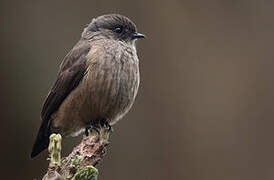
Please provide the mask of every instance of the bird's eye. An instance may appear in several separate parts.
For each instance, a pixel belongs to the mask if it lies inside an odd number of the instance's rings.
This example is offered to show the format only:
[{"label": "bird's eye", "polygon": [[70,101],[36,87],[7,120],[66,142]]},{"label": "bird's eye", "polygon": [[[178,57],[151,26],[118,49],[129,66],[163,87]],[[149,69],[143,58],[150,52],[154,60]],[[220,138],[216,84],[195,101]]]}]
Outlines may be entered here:
[{"label": "bird's eye", "polygon": [[121,27],[117,27],[112,30],[117,33],[121,33],[123,30],[123,28]]}]

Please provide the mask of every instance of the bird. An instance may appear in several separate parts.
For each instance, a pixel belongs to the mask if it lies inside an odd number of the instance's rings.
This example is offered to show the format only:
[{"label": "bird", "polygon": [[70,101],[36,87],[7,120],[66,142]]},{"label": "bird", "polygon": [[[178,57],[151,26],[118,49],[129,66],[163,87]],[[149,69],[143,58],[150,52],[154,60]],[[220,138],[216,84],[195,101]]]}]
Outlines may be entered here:
[{"label": "bird", "polygon": [[84,133],[88,135],[90,128],[95,129],[100,125],[109,128],[109,129],[130,110],[135,100],[138,90],[140,81],[139,64],[136,47],[136,39],[145,38],[144,34],[137,32],[137,27],[128,17],[118,14],[107,14],[93,18],[91,22],[85,27],[81,35],[80,39],[64,58],[60,65],[56,80],[48,94],[44,102],[41,112],[41,124],[32,149],[31,158],[33,158],[49,146],[49,137],[51,133],[58,133],[65,137],[70,136],[77,136]]}]

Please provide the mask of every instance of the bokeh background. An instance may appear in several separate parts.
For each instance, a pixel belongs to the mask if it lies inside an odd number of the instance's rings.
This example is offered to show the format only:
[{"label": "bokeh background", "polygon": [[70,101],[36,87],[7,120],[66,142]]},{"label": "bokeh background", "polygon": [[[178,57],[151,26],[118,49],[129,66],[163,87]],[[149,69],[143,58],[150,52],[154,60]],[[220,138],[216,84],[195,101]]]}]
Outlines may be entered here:
[{"label": "bokeh background", "polygon": [[[131,1],[126,0],[108,1],[100,0],[70,1],[66,0],[50,1],[13,1],[1,0],[0,25],[1,50],[0,73],[1,83],[0,90],[1,124],[0,128],[1,148],[1,179],[40,179],[45,174],[47,166],[47,151],[43,152],[39,157],[31,161],[29,156],[40,122],[39,116],[43,100],[54,81],[61,60],[78,40],[85,25],[91,21],[93,17],[107,13],[121,13],[131,18],[138,26],[139,31],[146,34],[148,38],[138,42],[138,52],[140,60],[141,80],[140,88],[136,103],[128,115],[115,126],[108,153],[98,167],[101,180],[167,180],[270,180],[274,179],[274,120],[274,61],[273,57],[274,33],[274,1],[240,0],[235,1],[227,0],[194,1],[190,0],[150,1],[143,0]],[[67,140],[63,143],[64,155],[69,152],[79,139]]]}]

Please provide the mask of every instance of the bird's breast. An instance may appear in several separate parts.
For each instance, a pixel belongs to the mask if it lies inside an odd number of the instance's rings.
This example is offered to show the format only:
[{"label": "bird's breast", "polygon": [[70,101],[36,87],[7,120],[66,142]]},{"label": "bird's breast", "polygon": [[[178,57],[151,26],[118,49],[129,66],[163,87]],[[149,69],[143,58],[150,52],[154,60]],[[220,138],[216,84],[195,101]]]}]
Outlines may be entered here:
[{"label": "bird's breast", "polygon": [[85,104],[89,110],[91,118],[106,118],[111,121],[111,124],[115,123],[118,120],[129,110],[133,103],[138,89],[139,83],[139,75],[138,60],[136,55],[136,57],[131,54],[125,52],[123,53],[116,53],[113,57],[113,54],[109,53],[104,53],[104,57],[99,61],[95,61],[89,64],[86,75],[83,81],[84,85],[86,88],[84,98]]}]

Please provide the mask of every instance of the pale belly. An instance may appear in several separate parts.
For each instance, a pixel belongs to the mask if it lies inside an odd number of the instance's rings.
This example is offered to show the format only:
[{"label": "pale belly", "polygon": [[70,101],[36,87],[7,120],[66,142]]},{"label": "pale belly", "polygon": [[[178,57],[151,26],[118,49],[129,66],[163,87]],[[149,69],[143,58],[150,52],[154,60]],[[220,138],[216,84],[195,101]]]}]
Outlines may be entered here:
[{"label": "pale belly", "polygon": [[77,135],[93,123],[101,120],[102,119],[106,119],[112,125],[116,123],[120,119],[129,111],[135,99],[138,90],[139,82],[139,74],[138,63],[125,63],[122,65],[115,62],[108,65],[107,62],[104,64],[97,64],[89,68],[85,76],[77,88],[75,88],[63,102],[57,112],[52,115],[51,126],[51,131],[60,133],[63,135]]}]

